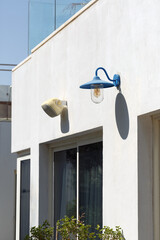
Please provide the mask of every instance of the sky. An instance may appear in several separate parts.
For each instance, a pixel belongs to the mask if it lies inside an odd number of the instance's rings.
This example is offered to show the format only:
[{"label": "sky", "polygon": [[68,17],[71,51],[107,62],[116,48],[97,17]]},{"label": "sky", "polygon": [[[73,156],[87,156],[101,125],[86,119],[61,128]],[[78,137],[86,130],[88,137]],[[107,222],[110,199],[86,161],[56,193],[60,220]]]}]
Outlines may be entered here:
[{"label": "sky", "polygon": [[[62,24],[85,4],[91,0],[59,0],[55,2],[52,0],[30,0],[30,9],[29,6],[29,0],[0,0],[0,64],[18,64],[28,56],[29,50],[27,49],[31,49],[51,33],[54,29],[54,15],[55,17],[54,5],[56,2],[56,28]],[[11,78],[12,76],[12,72],[0,71],[0,85],[11,85],[12,83]],[[4,67],[0,65],[0,69],[4,69]],[[27,33],[30,32],[30,34]]]},{"label": "sky", "polygon": [[[17,64],[19,63],[28,56],[28,0],[0,0],[0,64]],[[0,71],[0,85],[11,85],[11,72],[4,71]],[[1,69],[5,67],[0,66],[0,70]]]}]

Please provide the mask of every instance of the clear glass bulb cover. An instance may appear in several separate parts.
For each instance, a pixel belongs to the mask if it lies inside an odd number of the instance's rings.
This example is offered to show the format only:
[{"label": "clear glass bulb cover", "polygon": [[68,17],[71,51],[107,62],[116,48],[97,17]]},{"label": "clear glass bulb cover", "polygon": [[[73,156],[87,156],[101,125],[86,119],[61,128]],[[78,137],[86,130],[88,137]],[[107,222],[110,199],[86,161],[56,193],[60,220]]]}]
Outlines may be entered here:
[{"label": "clear glass bulb cover", "polygon": [[91,98],[94,103],[101,103],[102,102],[104,98],[103,91],[103,84],[99,84],[95,85],[96,84],[92,85],[91,86]]}]

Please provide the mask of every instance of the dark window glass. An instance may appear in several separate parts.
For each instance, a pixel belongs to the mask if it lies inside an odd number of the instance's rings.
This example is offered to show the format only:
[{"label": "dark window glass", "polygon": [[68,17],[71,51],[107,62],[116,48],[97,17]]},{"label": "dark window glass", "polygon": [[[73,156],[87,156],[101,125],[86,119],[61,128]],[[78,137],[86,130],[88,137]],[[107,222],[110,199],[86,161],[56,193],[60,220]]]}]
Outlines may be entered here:
[{"label": "dark window glass", "polygon": [[[102,141],[97,143],[91,144],[79,147],[79,191],[79,210],[79,216],[85,215],[83,219],[85,223],[90,225],[94,228],[99,224],[102,228]],[[77,186],[77,149],[72,149],[68,150],[62,151],[54,153],[54,223],[55,223],[66,215],[69,217],[74,216],[76,217],[76,205],[77,200],[76,196],[77,194],[76,190]]]},{"label": "dark window glass", "polygon": [[66,215],[70,217],[72,216],[76,216],[76,188],[77,180],[76,182],[77,177],[76,170],[77,167],[76,160],[77,153],[76,149],[70,149],[64,151],[56,152],[54,155],[54,207],[54,223],[55,223]]},{"label": "dark window glass", "polygon": [[30,203],[30,160],[24,160],[26,161],[21,161],[21,178],[20,195],[20,240],[24,240],[25,237],[28,233],[29,235],[29,221]]},{"label": "dark window glass", "polygon": [[84,220],[86,224],[90,224],[93,228],[97,226],[98,223],[101,227],[102,225],[102,142],[98,142],[100,143],[88,144],[90,145],[81,146],[79,149],[79,200],[80,216],[85,213],[85,217]]}]

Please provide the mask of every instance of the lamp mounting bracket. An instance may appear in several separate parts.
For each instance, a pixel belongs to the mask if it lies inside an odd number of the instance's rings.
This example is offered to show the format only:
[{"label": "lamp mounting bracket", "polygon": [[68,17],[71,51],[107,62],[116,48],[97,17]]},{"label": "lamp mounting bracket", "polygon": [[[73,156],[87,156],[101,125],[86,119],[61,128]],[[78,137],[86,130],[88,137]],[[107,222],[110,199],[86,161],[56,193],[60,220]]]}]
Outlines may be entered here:
[{"label": "lamp mounting bracket", "polygon": [[105,74],[106,75],[108,80],[113,82],[114,86],[117,87],[120,85],[120,76],[117,74],[114,75],[112,80],[111,78],[110,78],[107,72],[103,67],[100,67],[96,69],[95,74],[96,78],[98,76],[98,72],[99,70],[103,70]]}]

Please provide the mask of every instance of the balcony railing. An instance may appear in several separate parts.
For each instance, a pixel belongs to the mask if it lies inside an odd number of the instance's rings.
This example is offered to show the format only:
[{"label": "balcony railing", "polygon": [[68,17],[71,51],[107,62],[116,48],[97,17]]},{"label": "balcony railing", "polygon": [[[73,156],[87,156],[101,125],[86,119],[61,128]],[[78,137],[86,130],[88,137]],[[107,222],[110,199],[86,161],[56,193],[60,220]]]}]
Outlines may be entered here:
[{"label": "balcony railing", "polygon": [[55,30],[59,27],[89,2],[91,1],[89,0],[48,0],[48,2],[44,2],[44,0],[34,1],[36,0],[30,0],[29,3],[29,23],[28,21],[29,29],[29,55],[32,49],[49,35]]},{"label": "balcony railing", "polygon": [[2,63],[4,64],[0,63],[0,71],[12,71],[12,68],[16,66],[18,64],[6,64]]}]

